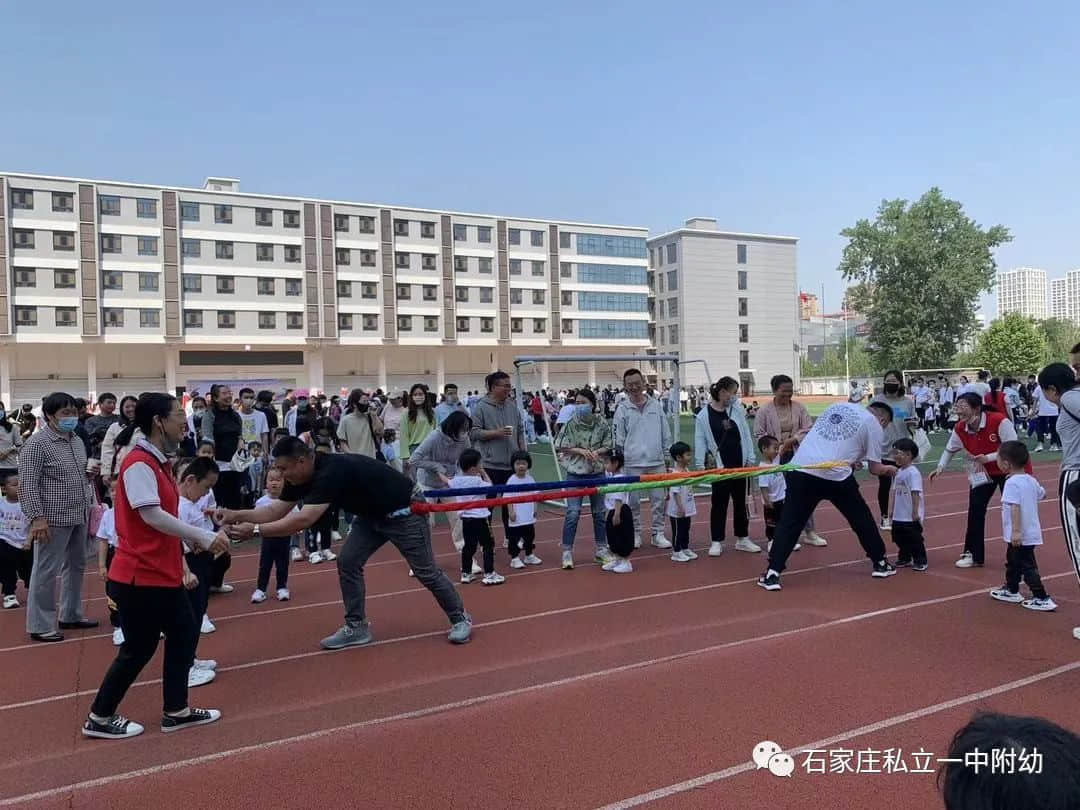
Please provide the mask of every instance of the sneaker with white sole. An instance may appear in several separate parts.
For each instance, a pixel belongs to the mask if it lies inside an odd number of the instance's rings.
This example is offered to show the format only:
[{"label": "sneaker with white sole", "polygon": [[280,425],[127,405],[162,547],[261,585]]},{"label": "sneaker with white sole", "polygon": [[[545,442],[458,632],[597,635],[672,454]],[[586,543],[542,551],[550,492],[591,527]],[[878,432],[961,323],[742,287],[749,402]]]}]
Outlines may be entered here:
[{"label": "sneaker with white sole", "polygon": [[615,568],[619,561],[619,558],[613,558],[610,562],[604,563],[601,567],[603,571],[611,571]]},{"label": "sneaker with white sole", "polygon": [[216,671],[218,664],[216,660],[212,659],[194,659],[192,666],[193,669]]},{"label": "sneaker with white sole", "polygon": [[780,576],[776,571],[768,570],[757,579],[757,585],[768,591],[777,591],[781,590],[781,583]]},{"label": "sneaker with white sole", "polygon": [[471,573],[474,575],[480,575],[483,573],[483,569],[474,559],[472,563]]},{"label": "sneaker with white sole", "polygon": [[619,574],[627,573],[631,573],[633,569],[631,562],[626,559],[620,559],[612,569],[612,572]]},{"label": "sneaker with white sole", "polygon": [[[808,545],[818,547],[825,547],[829,544],[826,539],[814,531],[807,531],[803,533],[803,541]],[[795,549],[799,548],[800,544],[796,543]]]},{"label": "sneaker with white sole", "polygon": [[505,577],[496,572],[483,575],[482,584],[487,585],[497,585],[505,582]]},{"label": "sneaker with white sole", "polygon": [[573,556],[571,551],[563,551],[562,555],[561,564],[562,569],[567,570],[572,570],[574,567],[574,563]]},{"label": "sneaker with white sole", "polygon": [[323,560],[323,556],[318,550],[309,554],[308,559],[309,564],[320,564]]},{"label": "sneaker with white sole", "polygon": [[880,523],[880,531],[891,531],[892,526],[890,518],[883,517]]},{"label": "sneaker with white sole", "polygon": [[299,547],[292,547],[290,553],[290,560],[294,562],[302,561],[303,555]]},{"label": "sneaker with white sole", "polygon": [[468,584],[474,581],[475,575],[471,573],[462,572],[460,576],[460,584]]},{"label": "sneaker with white sole", "polygon": [[216,676],[215,670],[197,669],[193,667],[189,669],[187,681],[188,688],[195,688],[212,682]]},{"label": "sneaker with white sole", "polygon": [[286,588],[279,588],[276,592],[276,598],[280,601],[288,601],[291,599],[291,595],[290,591]]},{"label": "sneaker with white sole", "polygon": [[682,551],[690,560],[694,560],[698,559],[698,555],[694,551],[688,547]]},{"label": "sneaker with white sole", "polygon": [[664,549],[672,548],[672,544],[663,533],[656,533],[652,541],[652,545],[657,548]]},{"label": "sneaker with white sole", "polygon": [[455,644],[465,644],[471,639],[472,622],[471,617],[467,614],[460,620],[453,623],[447,637],[449,642]]},{"label": "sneaker with white sole", "polygon": [[525,564],[528,565],[533,566],[542,564],[542,559],[534,554],[528,554],[524,559]]},{"label": "sneaker with white sole", "polygon": [[114,646],[122,646],[124,642],[124,636],[123,632],[121,628],[115,628],[112,635],[112,642]]},{"label": "sneaker with white sole", "polygon": [[1078,640],[1080,640],[1080,627],[1075,627],[1077,628],[1073,628],[1073,637]]},{"label": "sneaker with white sole", "polygon": [[3,596],[3,609],[11,609],[18,608],[20,604],[15,594]]},{"label": "sneaker with white sole", "polygon": [[597,550],[594,556],[594,561],[599,564],[604,565],[614,560],[615,558],[613,554],[608,550],[603,548]]},{"label": "sneaker with white sole", "polygon": [[[767,544],[766,551],[771,553],[774,542],[773,540],[769,540]],[[801,543],[796,543],[793,547],[793,552],[801,549]]]},{"label": "sneaker with white sole", "polygon": [[760,553],[762,548],[747,537],[736,538],[735,550],[751,553]]},{"label": "sneaker with white sole", "polygon": [[82,734],[87,737],[102,739],[125,739],[137,736],[143,733],[144,727],[140,724],[120,715],[116,715],[103,721],[98,721],[88,716],[82,728]]},{"label": "sneaker with white sole", "polygon": [[963,552],[960,558],[955,563],[955,567],[960,568],[970,568],[977,567],[971,552]]},{"label": "sneaker with white sole", "polygon": [[209,588],[209,593],[222,594],[226,594],[234,591],[234,586],[224,582],[221,586],[213,586]]},{"label": "sneaker with white sole", "polygon": [[682,563],[690,562],[690,558],[682,551],[676,551],[671,554],[670,558],[673,562]]},{"label": "sneaker with white sole", "polygon": [[337,556],[335,553],[328,549],[322,551],[322,559],[328,562],[336,560]]},{"label": "sneaker with white sole", "polygon": [[1049,452],[1060,452],[1061,450],[1060,446],[1055,445],[1051,445],[1049,449]]},{"label": "sneaker with white sole", "polygon": [[256,604],[261,603],[266,601],[267,597],[266,593],[260,589],[256,589],[253,593],[251,597],[251,603]]},{"label": "sneaker with white sole", "polygon": [[1056,610],[1057,605],[1049,596],[1040,598],[1034,597],[1022,602],[1022,607],[1035,611],[1047,612]]},{"label": "sneaker with white sole", "polygon": [[170,733],[186,728],[204,725],[215,722],[221,718],[221,711],[213,709],[190,708],[187,715],[180,717],[172,715],[162,715],[161,732]]},{"label": "sneaker with white sole", "polygon": [[1024,602],[1024,597],[1018,592],[1009,591],[1005,585],[989,592],[989,594],[994,600],[1015,604],[1020,604]]},{"label": "sneaker with white sole", "polygon": [[1034,449],[1033,452],[1037,453],[1042,452],[1043,452],[1043,446],[1040,442]]},{"label": "sneaker with white sole", "polygon": [[339,542],[342,540],[342,536],[338,530],[332,530],[332,542]]},{"label": "sneaker with white sole", "polygon": [[204,614],[202,621],[200,630],[201,634],[209,634],[215,632],[216,628],[210,619],[208,615]]},{"label": "sneaker with white sole", "polygon": [[718,541],[712,541],[707,556],[714,557],[720,557],[723,553],[723,543]]},{"label": "sneaker with white sole", "polygon": [[520,557],[516,557],[511,560],[509,564],[510,568],[515,569],[521,569],[525,568],[525,563]]},{"label": "sneaker with white sole", "polygon": [[320,645],[324,650],[337,650],[354,646],[362,646],[370,643],[373,639],[369,622],[365,621],[358,625],[344,625],[332,635],[321,640]]},{"label": "sneaker with white sole", "polygon": [[912,563],[912,570],[918,572],[924,572],[928,570],[928,562],[924,561],[917,561]]},{"label": "sneaker with white sole", "polygon": [[897,569],[886,559],[883,559],[873,564],[872,577],[877,578],[884,578],[893,576],[897,573]]},{"label": "sneaker with white sole", "polygon": [[464,547],[464,539],[459,540],[455,538],[452,542],[456,551],[460,552]]},{"label": "sneaker with white sole", "polygon": [[641,548],[642,544],[641,538],[640,534],[635,534],[634,539],[634,548],[637,549]]}]

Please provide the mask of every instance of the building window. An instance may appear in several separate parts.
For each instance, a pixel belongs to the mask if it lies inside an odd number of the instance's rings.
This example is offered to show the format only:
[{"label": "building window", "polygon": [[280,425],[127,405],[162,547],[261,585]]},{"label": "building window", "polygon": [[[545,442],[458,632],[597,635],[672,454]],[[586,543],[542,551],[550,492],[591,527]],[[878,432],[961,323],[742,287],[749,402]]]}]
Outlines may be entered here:
[{"label": "building window", "polygon": [[228,260],[232,260],[234,257],[234,244],[230,241],[219,241],[215,243],[215,254],[217,259]]},{"label": "building window", "polygon": [[462,303],[465,303],[469,301],[469,288],[465,287],[459,286],[455,288],[455,301]]},{"label": "building window", "polygon": [[467,226],[463,224],[453,224],[453,237],[454,241],[467,241]]},{"label": "building window", "polygon": [[668,326],[669,338],[669,342],[672,344],[677,344],[679,341],[679,330],[677,324],[673,324]]},{"label": "building window", "polygon": [[17,269],[15,273],[15,288],[32,288],[36,287],[36,269]]},{"label": "building window", "polygon": [[[643,293],[606,293],[590,291],[579,291],[578,296],[578,309],[589,311],[644,312],[648,311],[648,296]],[[660,306],[660,311],[662,316],[664,306]]]},{"label": "building window", "polygon": [[378,316],[374,314],[363,314],[363,320],[362,327],[364,331],[374,331],[378,329]]},{"label": "building window", "polygon": [[[578,281],[584,283],[648,286],[648,271],[643,267],[616,265],[604,265],[583,263],[577,265],[577,271]],[[659,274],[662,282],[664,274]],[[659,291],[663,292],[662,286]],[[566,277],[571,277],[568,273]]]},{"label": "building window", "polygon": [[521,229],[511,228],[509,231],[509,244],[514,245],[520,245],[521,239]]},{"label": "building window", "polygon": [[398,284],[396,287],[396,296],[397,300],[411,300],[411,285],[407,284]]},{"label": "building window", "polygon": [[532,275],[535,277],[543,277],[545,274],[545,263],[542,261],[532,261],[531,264]]},{"label": "building window", "polygon": [[158,252],[158,241],[157,237],[138,237],[138,241],[137,245],[138,251],[138,255],[151,256],[156,256]]},{"label": "building window", "polygon": [[217,316],[217,324],[219,329],[234,329],[236,326],[236,313],[233,311],[218,311]]},{"label": "building window", "polygon": [[545,304],[545,300],[546,298],[544,290],[533,289],[532,292],[532,303],[535,305],[541,305]]},{"label": "building window", "polygon": [[438,289],[436,285],[422,285],[422,297],[424,301],[437,301]]},{"label": "building window", "polygon": [[737,274],[737,286],[738,290],[747,290],[747,272],[739,270]]},{"label": "building window", "polygon": [[490,243],[492,235],[492,228],[489,226],[477,226],[477,238],[479,243]]},{"label": "building window", "polygon": [[424,221],[420,223],[421,227],[421,237],[435,239],[435,223]]},{"label": "building window", "polygon": [[585,339],[633,339],[640,340],[649,338],[649,325],[647,321],[612,320],[579,320],[577,324],[577,337]]},{"label": "building window", "polygon": [[215,223],[222,224],[232,224],[233,220],[232,207],[231,205],[214,205],[214,213]]},{"label": "building window", "polygon": [[437,332],[439,328],[439,318],[436,316],[424,316],[424,332]]},{"label": "building window", "polygon": [[560,278],[572,278],[572,263],[566,262],[560,262]]},{"label": "building window", "polygon": [[677,260],[677,244],[673,242],[666,246],[667,254],[667,263],[675,263]]},{"label": "building window", "polygon": [[747,324],[739,324],[739,343],[749,343],[749,329]]},{"label": "building window", "polygon": [[613,236],[597,234],[577,234],[577,253],[584,255],[592,255],[647,259],[647,250],[644,238],[638,237]]},{"label": "building window", "polygon": [[561,306],[573,306],[573,291],[563,290],[561,293]]},{"label": "building window", "polygon": [[155,273],[138,273],[139,292],[155,292],[159,290],[159,276]]},{"label": "building window", "polygon": [[530,231],[530,244],[534,247],[543,247],[544,243],[543,236],[543,231],[539,230]]},{"label": "building window", "polygon": [[393,223],[393,227],[395,236],[400,236],[407,237],[409,234],[409,223],[407,220],[395,219]]},{"label": "building window", "polygon": [[300,246],[286,245],[284,249],[284,259],[286,263],[299,263],[301,260],[301,250]]},{"label": "building window", "polygon": [[72,307],[58,307],[54,309],[55,315],[55,326],[73,327],[77,326],[77,315],[76,308]]},{"label": "building window", "polygon": [[339,298],[352,298],[352,281],[337,281],[337,294]]},{"label": "building window", "polygon": [[258,312],[258,329],[276,329],[276,312]]},{"label": "building window", "polygon": [[287,329],[303,329],[303,317],[302,313],[296,312],[286,313],[286,325]]},{"label": "building window", "polygon": [[235,294],[235,278],[231,276],[218,276],[216,280],[216,289],[218,294]]},{"label": "building window", "polygon": [[140,328],[160,328],[160,310],[154,309],[140,309]]},{"label": "building window", "polygon": [[470,319],[467,317],[458,317],[456,320],[456,331],[459,333],[466,333],[470,331]]},{"label": "building window", "polygon": [[517,259],[509,259],[509,273],[512,275],[521,275],[521,271],[522,265],[521,260]]},{"label": "building window", "polygon": [[544,333],[546,330],[546,319],[541,319],[533,319],[533,333]]},{"label": "building window", "polygon": [[268,208],[255,208],[255,222],[256,226],[269,227],[273,225],[273,210]]},{"label": "building window", "polygon": [[123,273],[111,271],[105,273],[103,276],[103,289],[108,290],[123,290]]},{"label": "building window", "polygon": [[201,256],[201,241],[194,239],[181,239],[182,249],[182,256],[190,258],[197,258]]},{"label": "building window", "polygon": [[269,244],[261,243],[256,245],[256,261],[273,261],[274,257],[274,244]]},{"label": "building window", "polygon": [[[75,246],[74,241],[74,236],[73,232],[56,231],[52,232],[53,249],[56,251],[74,251]],[[154,239],[155,247],[155,256],[156,254],[156,239]]]},{"label": "building window", "polygon": [[736,244],[737,252],[737,264],[747,264],[747,244]]},{"label": "building window", "polygon": [[300,227],[300,212],[297,210],[282,210],[283,222],[283,226],[286,228],[290,228],[295,229]]},{"label": "building window", "polygon": [[490,333],[494,332],[494,319],[489,317],[484,317],[480,319],[481,331],[483,333]]},{"label": "building window", "polygon": [[366,234],[374,234],[374,217],[366,216],[360,216],[358,219],[359,232]]},{"label": "building window", "polygon": [[181,202],[180,206],[181,212],[181,218],[183,221],[194,222],[198,222],[200,219],[199,204],[194,202]]},{"label": "building window", "polygon": [[273,296],[276,291],[275,278],[257,278],[257,295],[264,295]]},{"label": "building window", "polygon": [[673,318],[678,316],[679,312],[678,305],[678,298],[673,298],[668,300],[668,304],[667,306],[668,312],[668,316]]},{"label": "building window", "polygon": [[493,296],[494,290],[490,287],[479,287],[479,297],[480,303],[493,303]]},{"label": "building window", "polygon": [[672,270],[667,272],[667,282],[668,290],[672,292],[678,290],[678,281],[677,270]]},{"label": "building window", "polygon": [[561,330],[562,334],[573,334],[573,321],[568,319],[563,319],[561,325]]},{"label": "building window", "polygon": [[120,196],[102,195],[99,198],[99,214],[105,216],[119,216],[121,213],[121,207]]},{"label": "building window", "polygon": [[33,230],[21,229],[13,229],[13,235],[14,247],[17,249],[33,249],[35,246],[35,238]]},{"label": "building window", "polygon": [[121,253],[121,236],[112,234],[102,234],[101,239],[101,253]]},{"label": "building window", "polygon": [[523,333],[523,318],[511,318],[511,333]]},{"label": "building window", "polygon": [[466,272],[468,269],[468,258],[464,256],[455,256],[454,259],[455,272]]},{"label": "building window", "polygon": [[410,254],[402,252],[395,252],[395,267],[405,269],[409,268],[410,262]]},{"label": "building window", "polygon": [[374,251],[362,250],[360,253],[360,265],[366,267],[374,267],[376,264],[375,253]]},{"label": "building window", "polygon": [[338,313],[338,329],[345,331],[352,331],[354,319],[353,314],[349,313]]},{"label": "building window", "polygon": [[665,314],[665,299],[660,299],[657,304],[657,313],[659,318],[663,318]]},{"label": "building window", "polygon": [[748,317],[748,298],[738,298],[738,315],[741,317]]},{"label": "building window", "polygon": [[36,326],[38,322],[37,315],[37,307],[15,307],[16,326]]},{"label": "building window", "polygon": [[52,210],[55,212],[73,212],[73,194],[62,192],[52,192]]},{"label": "building window", "polygon": [[302,293],[302,282],[298,279],[286,279],[285,284],[286,296],[300,296]]},{"label": "building window", "polygon": [[739,363],[740,369],[749,369],[750,363],[749,358],[749,354],[748,350],[740,350],[739,355]]},{"label": "building window", "polygon": [[509,292],[509,299],[511,304],[521,304],[523,300],[522,290],[518,288],[512,288]]},{"label": "building window", "polygon": [[13,209],[26,210],[33,210],[34,206],[33,201],[33,190],[19,189],[11,188],[11,204]]},{"label": "building window", "polygon": [[664,273],[659,273],[657,277],[658,283],[658,289],[659,293],[665,292]]},{"label": "building window", "polygon": [[184,326],[187,328],[203,328],[203,312],[196,310],[184,310]]},{"label": "building window", "polygon": [[405,332],[412,331],[412,315],[399,315],[397,318],[397,327],[399,331]]},{"label": "building window", "polygon": [[349,232],[349,219],[348,215],[336,214],[334,216],[334,226],[336,232]]},{"label": "building window", "polygon": [[373,282],[361,282],[361,297],[365,299],[375,299],[377,296],[377,284]]},{"label": "building window", "polygon": [[437,269],[436,260],[436,255],[432,254],[422,254],[422,269],[427,270],[433,270]]},{"label": "building window", "polygon": [[189,292],[198,293],[202,291],[202,276],[200,275],[184,274],[182,278],[183,292]]},{"label": "building window", "polygon": [[76,286],[76,276],[74,271],[68,270],[59,270],[54,270],[54,289],[74,289]]},{"label": "building window", "polygon": [[137,218],[157,218],[157,200],[146,198],[140,198],[136,200],[137,206]]},{"label": "building window", "polygon": [[335,257],[336,263],[340,266],[347,266],[351,264],[351,250],[342,248],[337,248],[335,251]]},{"label": "building window", "polygon": [[492,274],[492,259],[488,258],[482,257],[478,259],[478,268],[480,273],[485,274]]}]

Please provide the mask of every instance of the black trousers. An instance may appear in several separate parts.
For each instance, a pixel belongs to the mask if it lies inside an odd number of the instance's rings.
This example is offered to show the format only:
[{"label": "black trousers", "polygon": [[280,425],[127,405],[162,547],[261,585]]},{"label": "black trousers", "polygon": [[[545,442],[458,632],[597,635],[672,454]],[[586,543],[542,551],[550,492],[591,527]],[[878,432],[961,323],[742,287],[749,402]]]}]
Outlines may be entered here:
[{"label": "black trousers", "polygon": [[747,479],[733,479],[712,483],[710,519],[711,538],[713,542],[723,542],[725,538],[728,503],[730,497],[734,508],[733,523],[734,536],[738,538],[749,536],[749,517],[747,509]]},{"label": "black trousers", "polygon": [[479,545],[483,552],[483,568],[485,574],[494,573],[494,539],[491,529],[490,518],[462,518],[462,525],[464,544],[461,553],[461,569],[463,573],[470,573],[472,569],[472,561]]},{"label": "black trousers", "polygon": [[224,582],[225,574],[231,566],[231,554],[227,552],[216,558],[210,557],[211,562],[207,570],[208,586],[218,588],[222,586]]},{"label": "black trousers", "polygon": [[1050,416],[1038,416],[1037,426],[1038,443],[1043,444],[1046,433],[1050,434],[1050,445],[1060,447],[1061,441],[1057,431],[1057,427],[1058,415]]},{"label": "black trousers", "polygon": [[775,532],[783,513],[785,502],[783,499],[764,506],[763,511],[766,538],[771,541],[775,539]]},{"label": "black trousers", "polygon": [[927,562],[927,555],[921,521],[892,521],[892,539],[898,548],[898,560],[908,560],[918,564],[923,564]]},{"label": "black trousers", "polygon": [[272,567],[276,567],[276,589],[287,588],[288,573],[290,558],[290,538],[286,536],[277,538],[263,538],[261,542],[259,565],[257,581],[257,589],[265,592],[269,583],[270,572]]},{"label": "black trousers", "polygon": [[840,512],[855,532],[860,544],[870,559],[876,563],[886,558],[886,549],[872,514],[860,492],[854,475],[849,475],[842,481],[827,479],[807,473],[795,471],[788,476],[788,485],[783,512],[776,528],[774,544],[769,554],[769,568],[781,573],[808,519],[820,501],[830,501]]},{"label": "black trousers", "polygon": [[306,530],[305,535],[306,548],[310,554],[321,550],[330,550],[332,543],[332,533],[335,527],[336,510],[328,508],[312,527]]},{"label": "black trousers", "polygon": [[985,526],[987,509],[995,489],[1003,490],[1006,479],[1004,475],[991,476],[989,482],[970,489],[969,496],[969,504],[966,529],[964,551],[971,553],[975,563],[980,565],[984,564],[985,550]]},{"label": "black trousers", "polygon": [[18,580],[21,579],[28,590],[33,562],[33,549],[18,549],[0,539],[0,591],[4,596],[15,595]]},{"label": "black trousers", "polygon": [[100,717],[112,717],[129,688],[155,653],[161,633],[165,633],[163,673],[163,711],[177,712],[187,708],[187,678],[194,656],[194,648],[198,635],[198,628],[188,595],[182,587],[159,587],[141,586],[113,582],[113,591],[120,611],[124,618],[124,642],[106,674],[91,708],[91,712]]},{"label": "black trousers", "polygon": [[[493,485],[502,485],[506,484],[513,473],[513,470],[505,470],[485,467],[484,469]],[[504,530],[509,529],[509,510],[507,505],[501,506],[501,517]],[[489,527],[493,521],[494,513],[488,519]],[[491,493],[486,497],[497,497],[496,493]]]},{"label": "black trousers", "polygon": [[531,555],[535,549],[535,524],[530,524],[526,525],[507,527],[508,552],[511,559],[516,558],[522,549],[527,555]]},{"label": "black trousers", "polygon": [[[209,552],[196,553],[188,552],[185,556],[189,570],[199,579],[196,588],[186,591],[197,627],[197,630],[201,628],[202,619],[206,613],[209,597],[209,592],[212,582],[214,566],[216,562]],[[192,655],[194,656],[200,637],[198,632],[192,646]]]},{"label": "black trousers", "polygon": [[689,547],[689,540],[692,517],[671,517],[670,520],[672,531],[673,552],[684,551]]},{"label": "black trousers", "polygon": [[615,514],[614,510],[607,511],[605,527],[605,534],[610,551],[617,556],[625,559],[630,557],[634,549],[634,526],[632,509],[625,503],[620,503],[619,508],[619,525],[614,525],[613,520]]},{"label": "black trousers", "polygon": [[1021,579],[1027,584],[1035,598],[1047,598],[1047,593],[1042,583],[1035,557],[1035,546],[1014,546],[1010,543],[1007,548],[1006,561],[1006,589],[1013,593],[1018,592]]},{"label": "black trousers", "polygon": [[[889,497],[894,478],[890,476],[879,476],[879,480],[877,497],[880,514],[883,519],[889,514],[888,509]],[[895,462],[883,458],[880,463],[886,465],[896,467]]]},{"label": "black trousers", "polygon": [[237,472],[233,470],[224,470],[219,472],[218,482],[213,488],[216,503],[221,507],[235,510],[243,508],[243,483],[248,476],[247,472]]},{"label": "black trousers", "polygon": [[[112,582],[106,579],[105,590],[111,626],[114,628],[118,628],[122,627],[119,612],[112,591]],[[110,545],[107,549],[106,560],[106,571],[110,570],[115,554],[115,547]]]}]

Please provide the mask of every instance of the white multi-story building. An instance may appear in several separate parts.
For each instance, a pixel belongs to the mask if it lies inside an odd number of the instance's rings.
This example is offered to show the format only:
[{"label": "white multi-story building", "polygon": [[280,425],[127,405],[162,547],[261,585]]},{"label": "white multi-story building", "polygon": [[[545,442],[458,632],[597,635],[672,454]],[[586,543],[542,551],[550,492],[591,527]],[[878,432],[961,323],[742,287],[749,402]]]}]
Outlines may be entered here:
[{"label": "white multi-story building", "polygon": [[[682,380],[691,385],[706,385],[725,375],[738,379],[745,394],[768,392],[770,377],[783,372],[799,383],[799,297],[796,256],[797,238],[719,231],[715,219],[701,217],[687,220],[685,226],[649,239],[651,288],[655,301],[655,346],[659,353],[678,354],[683,363]],[[704,366],[689,361],[705,360],[713,380],[707,379]]]},{"label": "white multi-story building", "polygon": [[1035,268],[1022,267],[997,273],[997,301],[998,315],[1002,316],[1014,313],[1037,319],[1045,319],[1048,313],[1047,298],[1047,275],[1045,270]]},{"label": "white multi-story building", "polygon": [[1065,319],[1069,319],[1070,315],[1067,284],[1067,278],[1050,279],[1049,286],[1050,291],[1049,312],[1049,316],[1054,318]]},{"label": "white multi-story building", "polygon": [[[510,368],[517,354],[644,354],[651,344],[648,304],[646,229],[243,193],[235,179],[212,178],[200,189],[20,174],[0,174],[0,396],[8,405],[35,401],[49,391],[136,393],[146,390],[176,390],[211,380],[250,381],[331,391],[357,385],[397,390],[418,381],[477,389],[492,368]],[[625,364],[542,365],[537,381],[555,385],[616,383]]]}]

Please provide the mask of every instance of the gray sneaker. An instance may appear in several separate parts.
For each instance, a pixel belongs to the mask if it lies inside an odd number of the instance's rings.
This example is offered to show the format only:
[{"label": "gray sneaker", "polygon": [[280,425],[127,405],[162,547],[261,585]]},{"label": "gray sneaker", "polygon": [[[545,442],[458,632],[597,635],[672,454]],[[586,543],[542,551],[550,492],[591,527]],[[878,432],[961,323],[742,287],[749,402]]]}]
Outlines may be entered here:
[{"label": "gray sneaker", "polygon": [[463,619],[453,624],[448,634],[448,642],[455,644],[465,644],[470,640],[472,627],[472,621],[470,616],[466,614]]},{"label": "gray sneaker", "polygon": [[322,648],[328,650],[338,650],[348,647],[365,645],[371,643],[373,639],[369,623],[366,621],[360,625],[356,626],[345,625],[333,634],[319,642]]}]

